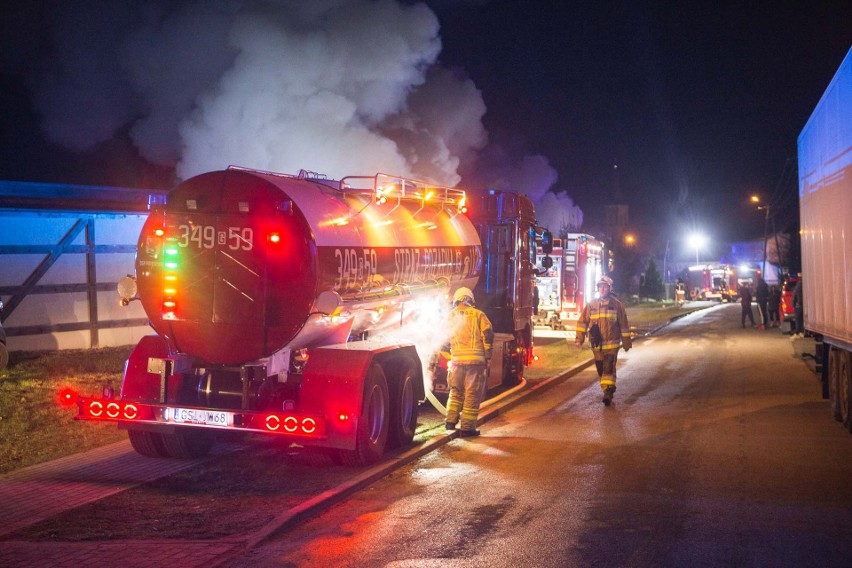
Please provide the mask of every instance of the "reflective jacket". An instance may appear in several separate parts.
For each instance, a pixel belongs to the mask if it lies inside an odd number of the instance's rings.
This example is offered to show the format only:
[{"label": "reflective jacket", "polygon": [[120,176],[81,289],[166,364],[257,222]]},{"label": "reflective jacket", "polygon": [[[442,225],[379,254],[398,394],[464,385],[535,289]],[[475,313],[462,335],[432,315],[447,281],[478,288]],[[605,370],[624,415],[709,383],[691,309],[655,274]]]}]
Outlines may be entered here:
[{"label": "reflective jacket", "polygon": [[492,325],[488,318],[482,311],[464,304],[459,304],[449,313],[448,320],[452,335],[450,342],[451,361],[458,365],[484,364],[491,356],[493,345],[494,335]]},{"label": "reflective jacket", "polygon": [[590,343],[593,338],[588,330],[597,322],[601,335],[601,346],[591,345],[595,349],[619,349],[623,345],[626,350],[632,347],[632,340],[625,308],[619,300],[610,295],[605,299],[596,299],[586,305],[575,329],[580,344],[585,340],[586,333],[590,335]]}]

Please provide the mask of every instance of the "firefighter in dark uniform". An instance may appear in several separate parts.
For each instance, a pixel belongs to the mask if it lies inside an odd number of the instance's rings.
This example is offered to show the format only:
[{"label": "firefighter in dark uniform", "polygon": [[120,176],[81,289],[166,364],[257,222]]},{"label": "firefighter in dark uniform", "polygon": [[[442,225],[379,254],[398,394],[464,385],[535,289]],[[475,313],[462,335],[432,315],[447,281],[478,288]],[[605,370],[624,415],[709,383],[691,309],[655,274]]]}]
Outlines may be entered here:
[{"label": "firefighter in dark uniform", "polygon": [[485,313],[475,308],[474,296],[471,290],[462,286],[454,293],[452,310],[448,316],[448,323],[451,333],[450,350],[452,368],[448,377],[449,394],[446,418],[446,429],[454,430],[460,418],[460,437],[477,437],[480,433],[476,428],[479,408],[485,389],[487,365],[492,355],[494,335],[492,325]]},{"label": "firefighter in dark uniform", "polygon": [[576,336],[575,343],[578,348],[582,346],[586,336],[588,335],[603,393],[603,403],[609,407],[616,389],[616,369],[618,350],[623,347],[625,352],[632,348],[632,340],[625,308],[621,302],[612,295],[612,280],[604,275],[597,283],[597,288],[599,297],[586,305],[576,327]]}]

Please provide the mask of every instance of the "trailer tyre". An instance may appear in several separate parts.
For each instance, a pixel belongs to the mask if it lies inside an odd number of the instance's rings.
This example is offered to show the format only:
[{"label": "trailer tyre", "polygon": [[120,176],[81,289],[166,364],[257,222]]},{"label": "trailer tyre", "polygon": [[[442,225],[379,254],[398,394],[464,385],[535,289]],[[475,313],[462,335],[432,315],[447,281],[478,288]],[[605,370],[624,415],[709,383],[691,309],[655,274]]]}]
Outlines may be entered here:
[{"label": "trailer tyre", "polygon": [[144,431],[129,430],[128,434],[130,442],[134,450],[141,455],[153,458],[163,458],[169,456],[164,446],[162,436],[160,433]]},{"label": "trailer tyre", "polygon": [[171,457],[181,459],[188,459],[202,457],[208,454],[214,442],[212,434],[204,430],[184,429],[178,429],[172,434],[162,434],[163,444],[167,454]]},{"label": "trailer tyre", "polygon": [[393,366],[389,388],[390,398],[390,420],[388,438],[388,447],[395,448],[405,446],[411,443],[416,431],[418,416],[418,399],[416,385],[419,376],[416,365],[411,359],[405,358]]},{"label": "trailer tyre", "polygon": [[841,386],[841,380],[840,376],[841,366],[841,351],[833,347],[829,349],[828,362],[828,378],[827,376],[830,409],[834,418],[838,421],[843,421],[840,392]]},{"label": "trailer tyre", "polygon": [[366,376],[361,414],[359,418],[356,436],[356,446],[354,450],[338,450],[335,457],[339,464],[350,466],[364,466],[377,462],[384,452],[387,443],[389,424],[389,398],[387,382],[382,367],[374,363]]},{"label": "trailer tyre", "polygon": [[838,371],[838,395],[840,406],[841,419],[845,428],[852,433],[852,400],[852,353],[845,351],[840,351]]}]

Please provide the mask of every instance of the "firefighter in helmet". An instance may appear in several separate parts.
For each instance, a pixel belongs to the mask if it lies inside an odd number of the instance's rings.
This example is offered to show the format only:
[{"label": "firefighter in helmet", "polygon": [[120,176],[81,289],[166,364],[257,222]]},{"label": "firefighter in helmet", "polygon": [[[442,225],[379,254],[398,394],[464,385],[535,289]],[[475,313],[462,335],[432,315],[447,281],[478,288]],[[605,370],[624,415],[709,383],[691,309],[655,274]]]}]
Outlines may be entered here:
[{"label": "firefighter in helmet", "polygon": [[475,308],[474,296],[471,290],[464,286],[455,291],[453,298],[453,308],[448,316],[448,326],[451,332],[450,347],[451,370],[448,377],[449,395],[446,418],[446,429],[454,430],[460,419],[460,436],[465,437],[479,436],[476,426],[479,408],[485,388],[486,371],[492,352],[494,335],[491,322],[483,312]]},{"label": "firefighter in helmet", "polygon": [[612,293],[612,279],[603,275],[597,283],[598,298],[586,304],[576,328],[575,345],[580,348],[588,335],[603,393],[603,403],[609,407],[616,389],[616,367],[618,351],[622,346],[626,352],[633,346],[626,311],[623,305]]}]

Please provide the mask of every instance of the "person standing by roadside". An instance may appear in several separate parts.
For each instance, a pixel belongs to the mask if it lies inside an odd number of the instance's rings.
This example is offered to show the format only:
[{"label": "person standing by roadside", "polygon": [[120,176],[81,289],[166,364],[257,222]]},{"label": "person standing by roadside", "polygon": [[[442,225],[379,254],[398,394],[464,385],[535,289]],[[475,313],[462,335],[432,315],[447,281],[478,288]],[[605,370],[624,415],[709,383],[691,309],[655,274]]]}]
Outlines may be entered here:
[{"label": "person standing by roadside", "polygon": [[769,289],[765,280],[761,277],[759,277],[757,283],[755,291],[755,298],[758,304],[761,318],[761,323],[759,326],[760,329],[766,329],[768,322],[768,307]]},{"label": "person standing by roadside", "polygon": [[780,305],[782,292],[777,285],[774,285],[769,288],[768,305],[769,327],[780,327]]},{"label": "person standing by roadside", "polygon": [[752,300],[752,296],[750,287],[744,284],[741,284],[738,291],[741,305],[741,323],[743,328],[746,328],[745,323],[746,317],[748,318],[752,327],[755,326],[751,304]]},{"label": "person standing by roadside", "polygon": [[485,389],[486,369],[492,354],[494,334],[491,322],[483,312],[475,308],[474,293],[464,286],[454,292],[453,307],[448,316],[448,323],[451,333],[450,348],[452,368],[448,377],[449,394],[445,426],[447,430],[454,430],[460,418],[460,437],[474,437],[480,434],[476,427],[480,403]]},{"label": "person standing by roadside", "polygon": [[792,301],[794,309],[794,319],[795,329],[793,335],[794,336],[804,337],[803,306],[802,272],[798,273],[798,280],[794,288],[792,295]]},{"label": "person standing by roadside", "polygon": [[616,390],[616,370],[618,350],[623,347],[626,353],[632,346],[632,340],[625,308],[621,302],[612,295],[612,279],[603,275],[597,283],[598,298],[587,303],[577,324],[575,344],[580,349],[588,333],[597,371],[600,378],[600,385],[603,391],[603,403],[609,407]]}]

